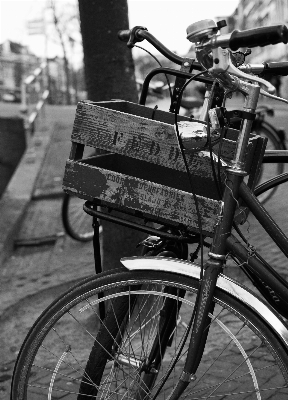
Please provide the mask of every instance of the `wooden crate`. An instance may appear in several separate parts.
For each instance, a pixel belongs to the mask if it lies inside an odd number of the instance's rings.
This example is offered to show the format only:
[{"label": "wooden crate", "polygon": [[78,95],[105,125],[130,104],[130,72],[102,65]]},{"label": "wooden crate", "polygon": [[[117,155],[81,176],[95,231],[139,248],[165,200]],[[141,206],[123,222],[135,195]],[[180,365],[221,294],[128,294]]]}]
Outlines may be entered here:
[{"label": "wooden crate", "polygon": [[[97,199],[102,205],[115,209],[145,217],[157,222],[183,226],[192,231],[198,231],[198,220],[194,198],[191,192],[191,187],[180,151],[174,129],[174,114],[123,101],[99,102],[82,102],[78,103],[72,135],[72,147],[70,157],[66,164],[63,186],[64,190],[89,200]],[[218,194],[214,182],[209,152],[204,151],[193,154],[187,154],[186,157],[193,180],[193,190],[197,195],[201,215],[202,227],[205,233],[212,235],[222,208],[222,202],[218,200]],[[258,136],[250,139],[246,166],[251,173],[249,185],[254,185],[259,166],[255,161],[258,157],[252,157],[256,153],[263,152],[264,141]],[[237,132],[232,130],[224,141],[221,151],[222,158],[220,168],[223,181],[225,168],[233,157]],[[85,145],[113,153],[113,154],[83,159],[83,152]]]}]

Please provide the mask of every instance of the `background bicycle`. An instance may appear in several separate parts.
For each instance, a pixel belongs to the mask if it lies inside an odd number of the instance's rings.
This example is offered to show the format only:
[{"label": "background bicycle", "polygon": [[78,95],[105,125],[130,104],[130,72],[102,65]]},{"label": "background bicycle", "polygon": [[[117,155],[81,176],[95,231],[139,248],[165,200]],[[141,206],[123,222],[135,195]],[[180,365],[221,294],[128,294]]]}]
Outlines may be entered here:
[{"label": "background bicycle", "polygon": [[75,196],[68,194],[64,194],[64,196],[61,210],[62,214],[62,220],[66,233],[74,239],[78,241],[82,241],[84,242],[93,240],[94,229],[93,231],[93,222],[92,218],[85,213],[83,213],[83,209],[84,201]]},{"label": "background bicycle", "polygon": [[[74,239],[81,242],[88,242],[92,240],[94,233],[93,222],[93,218],[83,211],[84,200],[73,194],[64,193],[63,204],[62,202],[61,213],[63,225],[67,234]],[[102,154],[100,149],[87,148],[85,151],[85,157],[93,157],[98,154]],[[100,227],[100,233],[102,233],[102,227]]]}]

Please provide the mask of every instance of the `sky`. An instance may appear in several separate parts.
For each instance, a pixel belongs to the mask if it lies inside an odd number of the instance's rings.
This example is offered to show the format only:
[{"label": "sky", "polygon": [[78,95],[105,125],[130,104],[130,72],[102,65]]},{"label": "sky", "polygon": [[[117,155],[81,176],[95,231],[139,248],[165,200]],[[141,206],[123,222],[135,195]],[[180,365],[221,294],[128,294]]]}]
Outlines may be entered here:
[{"label": "sky", "polygon": [[[239,0],[128,0],[129,18],[130,27],[137,25],[146,26],[151,33],[167,47],[183,56],[188,50],[190,46],[190,42],[186,39],[186,29],[188,25],[203,19],[213,19],[219,16],[227,16],[231,15],[238,5]],[[7,39],[15,41],[28,46],[37,56],[44,57],[45,41],[43,35],[28,35],[27,28],[27,21],[39,18],[41,17],[46,0],[0,0],[0,44]],[[51,57],[57,55],[61,56],[61,49],[52,42],[48,42],[48,56]],[[81,56],[81,50],[74,47],[74,56],[75,60]],[[157,53],[147,41],[144,47],[156,54]],[[56,3],[67,2],[67,0],[56,0]],[[139,54],[138,48],[134,55]],[[77,0],[69,0],[73,3]],[[139,44],[144,46],[144,42]]]},{"label": "sky", "polygon": [[[128,0],[129,16],[129,23],[130,27],[138,25],[146,27],[150,33],[154,35],[161,42],[172,51],[176,51],[179,55],[184,55],[192,45],[186,38],[186,28],[193,23],[205,19],[213,19],[216,17],[229,16],[234,12],[240,0],[147,0]],[[146,42],[145,47],[150,51],[155,52],[150,44]],[[138,44],[141,46],[144,41]]]}]

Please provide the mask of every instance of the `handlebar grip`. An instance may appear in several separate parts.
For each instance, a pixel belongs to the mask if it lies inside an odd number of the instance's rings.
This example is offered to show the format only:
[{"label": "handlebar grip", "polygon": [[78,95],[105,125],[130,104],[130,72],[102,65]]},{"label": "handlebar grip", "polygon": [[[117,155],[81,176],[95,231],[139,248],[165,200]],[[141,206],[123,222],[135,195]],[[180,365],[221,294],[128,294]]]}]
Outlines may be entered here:
[{"label": "handlebar grip", "polygon": [[288,74],[288,62],[286,61],[284,62],[270,62],[264,63],[264,68],[263,75],[267,74],[274,75],[287,76]]},{"label": "handlebar grip", "polygon": [[122,40],[122,42],[128,42],[129,39],[131,34],[131,30],[129,29],[122,29],[122,30],[118,32],[118,39]]},{"label": "handlebar grip", "polygon": [[131,30],[122,30],[118,31],[118,37],[121,41],[128,42],[129,39],[131,34]]},{"label": "handlebar grip", "polygon": [[256,28],[249,29],[244,31],[234,30],[231,35],[229,42],[229,48],[234,51],[242,47],[253,47],[271,45],[279,43],[287,43],[288,37],[288,28],[284,25],[274,25],[276,26],[271,26]]}]

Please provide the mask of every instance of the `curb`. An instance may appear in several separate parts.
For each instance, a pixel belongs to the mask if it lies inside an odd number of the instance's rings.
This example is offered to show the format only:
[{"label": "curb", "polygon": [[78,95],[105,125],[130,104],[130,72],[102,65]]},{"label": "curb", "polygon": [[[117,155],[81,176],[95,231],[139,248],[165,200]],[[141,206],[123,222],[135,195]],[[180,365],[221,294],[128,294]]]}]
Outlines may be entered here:
[{"label": "curb", "polygon": [[51,140],[54,124],[45,131],[43,130],[36,131],[29,143],[28,147],[14,173],[0,200],[0,260],[0,267],[14,250],[14,241],[23,218],[32,197],[37,179],[44,161],[47,150]]}]

